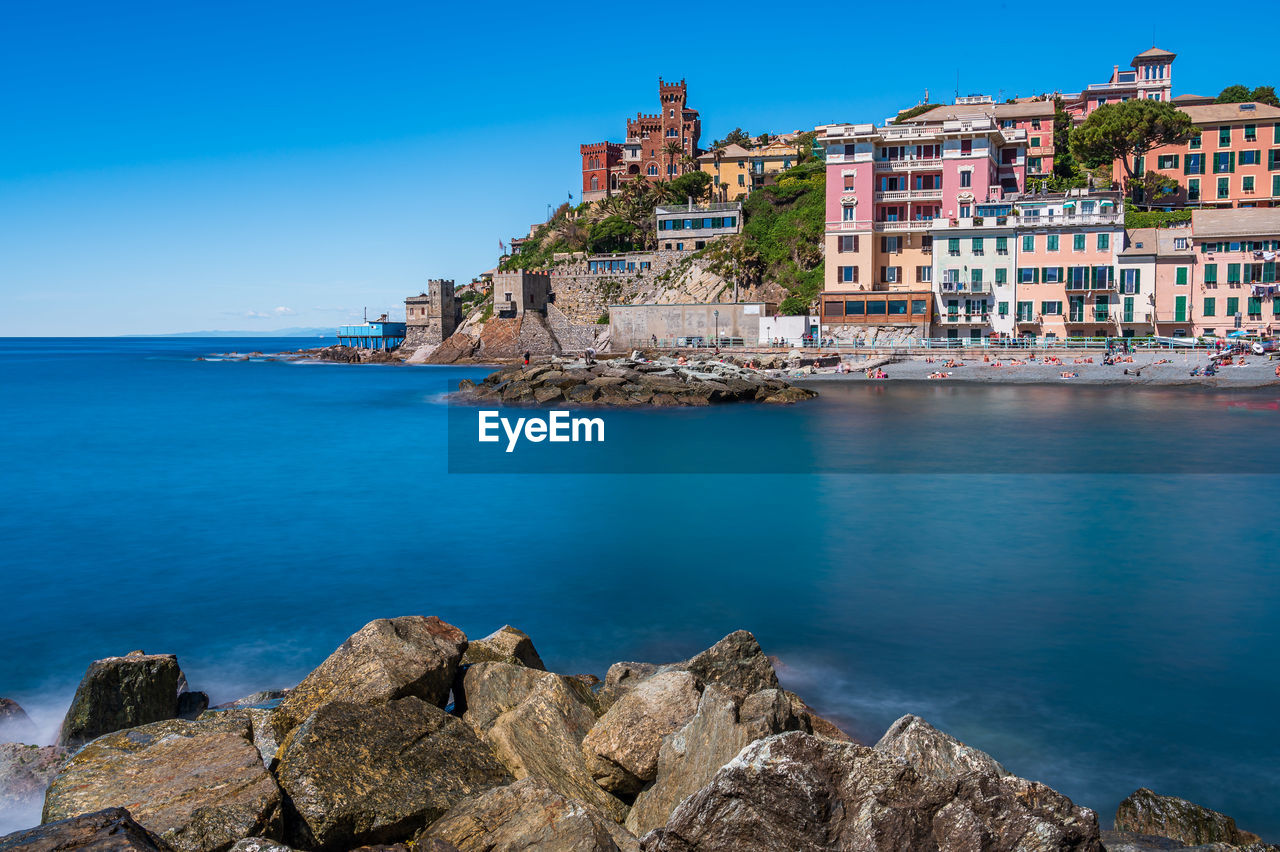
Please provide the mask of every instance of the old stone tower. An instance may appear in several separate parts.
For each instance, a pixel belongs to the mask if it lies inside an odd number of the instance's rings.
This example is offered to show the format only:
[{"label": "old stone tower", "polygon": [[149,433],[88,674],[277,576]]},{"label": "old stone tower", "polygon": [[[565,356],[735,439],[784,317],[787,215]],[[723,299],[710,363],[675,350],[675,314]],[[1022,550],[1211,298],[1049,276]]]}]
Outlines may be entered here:
[{"label": "old stone tower", "polygon": [[436,346],[454,333],[461,321],[460,305],[455,300],[454,280],[430,279],[427,291],[417,296],[408,297],[405,301],[406,325],[406,336],[405,343],[406,347]]}]

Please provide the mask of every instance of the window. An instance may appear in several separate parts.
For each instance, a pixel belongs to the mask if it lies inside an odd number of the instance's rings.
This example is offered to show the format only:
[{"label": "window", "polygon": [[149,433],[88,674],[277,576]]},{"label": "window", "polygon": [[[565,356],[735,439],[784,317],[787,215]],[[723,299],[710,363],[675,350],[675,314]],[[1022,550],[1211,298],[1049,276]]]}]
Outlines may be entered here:
[{"label": "window", "polygon": [[1097,235],[1096,246],[1098,251],[1109,251],[1110,247],[1110,235],[1107,233],[1098,233]]},{"label": "window", "polygon": [[1007,283],[1007,269],[1002,267],[996,269],[994,272],[994,282],[998,285],[1003,285]]},{"label": "window", "polygon": [[892,237],[881,237],[881,251],[887,253],[901,253],[902,237],[898,236]]},{"label": "window", "polygon": [[844,192],[851,192],[856,189],[855,182],[856,178],[852,175],[845,175],[843,179]]},{"label": "window", "polygon": [[1049,234],[1046,239],[1046,251],[1051,252],[1057,252],[1059,249],[1059,236],[1055,234]]},{"label": "window", "polygon": [[1003,318],[1007,316],[1009,303],[1006,301],[997,302],[997,312],[1000,317]]},{"label": "window", "polygon": [[971,280],[972,290],[976,291],[980,291],[983,283],[983,272],[981,268],[976,268],[971,271]]},{"label": "window", "polygon": [[1203,280],[1204,284],[1218,284],[1218,278],[1217,274],[1218,270],[1216,263],[1210,263],[1204,265]]},{"label": "window", "polygon": [[1227,263],[1227,284],[1239,284],[1241,281],[1241,263]]},{"label": "window", "polygon": [[1280,149],[1271,149],[1268,153],[1268,170],[1275,171],[1280,169]]},{"label": "window", "polygon": [[856,283],[858,279],[858,266],[839,266],[837,280],[842,283]]},{"label": "window", "polygon": [[1252,318],[1259,318],[1262,312],[1261,299],[1256,297],[1249,297],[1247,301],[1247,314]]},{"label": "window", "polygon": [[1072,290],[1081,290],[1085,289],[1088,283],[1089,272],[1088,267],[1077,266],[1068,268],[1067,285],[1067,289]]},{"label": "window", "polygon": [[1174,238],[1174,250],[1186,250],[1188,247],[1188,239],[1184,237]]},{"label": "window", "polygon": [[960,145],[961,154],[972,154],[972,139],[962,139]]},{"label": "window", "polygon": [[912,315],[925,315],[928,309],[927,308],[928,300],[920,299],[913,299],[911,302]]},{"label": "window", "polygon": [[1257,130],[1256,125],[1245,125],[1244,130],[1244,141],[1249,142],[1257,141]]},{"label": "window", "polygon": [[1234,172],[1235,158],[1235,152],[1228,151],[1215,153],[1213,159],[1213,172],[1216,174]]},{"label": "window", "polygon": [[977,237],[972,239],[972,253],[975,255],[984,255],[984,238]]},{"label": "window", "polygon": [[1194,154],[1188,153],[1184,161],[1184,174],[1190,175],[1197,174],[1204,174],[1205,168],[1204,154]]},{"label": "window", "polygon": [[1024,235],[1022,239],[1022,251],[1027,252],[1034,252],[1035,249],[1034,244],[1034,235]]},{"label": "window", "polygon": [[932,279],[932,266],[928,265],[916,266],[916,281],[922,283],[929,283]]},{"label": "window", "polygon": [[1219,134],[1218,147],[1229,147],[1231,143],[1231,128],[1228,126],[1219,127]]},{"label": "window", "polygon": [[1123,313],[1122,322],[1134,322],[1134,297],[1125,297],[1123,301]]},{"label": "window", "polygon": [[1280,196],[1280,175],[1275,175],[1272,179],[1272,196]]},{"label": "window", "polygon": [[1032,284],[1039,283],[1039,267],[1024,267],[1018,269],[1018,282],[1022,284]]},{"label": "window", "polygon": [[1176,277],[1175,284],[1180,286],[1188,284],[1188,267],[1178,267],[1176,270]]},{"label": "window", "polygon": [[657,164],[649,164],[647,168],[647,176],[656,176],[659,174]]},{"label": "window", "polygon": [[1008,237],[995,237],[996,245],[996,251],[997,255],[1008,255],[1009,252],[1008,247]]},{"label": "window", "polygon": [[1187,199],[1192,202],[1199,201],[1200,197],[1200,180],[1196,178],[1188,179],[1187,188]]},{"label": "window", "polygon": [[901,267],[891,266],[881,267],[881,279],[882,283],[898,283],[901,279]]},{"label": "window", "polygon": [[1132,295],[1137,294],[1140,289],[1140,270],[1136,269],[1123,269],[1120,273],[1120,289],[1122,293]]},{"label": "window", "polygon": [[1086,250],[1086,235],[1081,233],[1073,235],[1073,251],[1082,252]]},{"label": "window", "polygon": [[1174,169],[1178,168],[1179,162],[1179,155],[1175,154],[1166,154],[1157,156],[1157,168],[1162,170],[1169,169]]},{"label": "window", "polygon": [[1033,320],[1033,303],[1030,301],[1019,301],[1016,306],[1017,310],[1017,319],[1021,322],[1029,322]]},{"label": "window", "polygon": [[972,170],[967,170],[960,172],[960,183],[961,187],[970,187],[972,184]]},{"label": "window", "polygon": [[1239,297],[1228,297],[1226,300],[1226,315],[1229,317],[1234,317],[1239,311]]},{"label": "window", "polygon": [[1040,147],[1041,137],[1035,136],[1037,137],[1030,137],[1030,143],[1029,143],[1031,147]]},{"label": "window", "polygon": [[1042,126],[1040,118],[1034,118],[1031,123],[1032,129],[1036,130],[1040,130]]},{"label": "window", "polygon": [[1212,297],[1206,297],[1203,301],[1202,317],[1212,317],[1216,315],[1216,298]]},{"label": "window", "polygon": [[1253,176],[1242,176],[1242,192],[1247,193],[1252,193],[1255,189],[1255,180]]},{"label": "window", "polygon": [[849,205],[847,205],[842,207],[842,220],[846,222],[856,221],[856,207]]},{"label": "window", "polygon": [[1261,165],[1261,152],[1258,150],[1244,150],[1239,152],[1238,161],[1240,165]]},{"label": "window", "polygon": [[1040,314],[1047,316],[1062,314],[1062,301],[1042,301]]},{"label": "window", "polygon": [[960,253],[960,242],[959,238],[948,238],[948,254],[951,256],[958,256]]},{"label": "window", "polygon": [[1045,267],[1042,272],[1042,279],[1044,283],[1062,283],[1064,276],[1064,269],[1061,267]]},{"label": "window", "polygon": [[737,183],[739,187],[745,186],[745,176],[740,173],[737,176]]},{"label": "window", "polygon": [[853,253],[858,251],[858,236],[854,235],[843,235],[839,237],[838,246],[838,252],[843,253]]},{"label": "window", "polygon": [[1175,299],[1174,322],[1184,322],[1188,321],[1187,308],[1188,297],[1184,296],[1177,296]]},{"label": "window", "polygon": [[847,301],[845,304],[845,309],[846,315],[865,315],[865,302],[860,300],[858,301]]},{"label": "window", "polygon": [[1219,178],[1217,181],[1217,197],[1220,199],[1228,198],[1230,194],[1229,178]]},{"label": "window", "polygon": [[950,289],[959,284],[960,278],[960,270],[952,268],[944,270],[943,283],[946,287],[946,289]]},{"label": "window", "polygon": [[1201,134],[1198,130],[1190,137],[1188,144],[1189,149],[1194,150],[1198,150],[1202,148],[1202,141]]}]

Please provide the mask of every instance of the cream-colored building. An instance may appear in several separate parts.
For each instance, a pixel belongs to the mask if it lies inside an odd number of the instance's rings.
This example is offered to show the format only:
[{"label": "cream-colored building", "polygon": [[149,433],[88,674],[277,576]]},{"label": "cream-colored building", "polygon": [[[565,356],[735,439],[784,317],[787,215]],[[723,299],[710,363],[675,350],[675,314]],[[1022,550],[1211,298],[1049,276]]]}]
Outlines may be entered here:
[{"label": "cream-colored building", "polygon": [[705,152],[698,157],[699,168],[712,176],[716,200],[733,201],[743,199],[755,189],[765,185],[767,179],[791,168],[798,159],[794,139],[796,134],[788,134],[771,140],[768,144],[749,148],[733,143],[724,146],[720,152],[711,151]]}]

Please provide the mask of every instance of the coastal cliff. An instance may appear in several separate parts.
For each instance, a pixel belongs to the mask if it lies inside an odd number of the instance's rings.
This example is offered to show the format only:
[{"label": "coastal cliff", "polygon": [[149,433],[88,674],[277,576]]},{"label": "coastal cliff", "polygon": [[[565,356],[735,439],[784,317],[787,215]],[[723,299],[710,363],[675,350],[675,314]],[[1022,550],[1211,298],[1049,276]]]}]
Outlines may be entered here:
[{"label": "coastal cliff", "polygon": [[434,852],[543,849],[595,852],[690,852],[696,850],[1080,850],[1232,849],[1273,850],[1220,814],[1142,789],[1120,806],[1116,827],[1137,833],[1101,832],[1096,814],[1041,783],[1012,775],[994,758],[909,715],[897,720],[875,745],[859,744],[780,684],[773,665],[752,634],[740,630],[686,660],[670,663],[618,662],[600,677],[549,673],[529,637],[509,625],[478,641],[436,617],[408,616],[373,621],[351,636],[297,686],[203,710],[171,655],[132,654],[93,662],[64,724],[64,739],[97,732],[74,753],[60,752],[48,767],[42,825],[0,838],[0,850],[107,849],[153,852],[273,852],[371,849]]}]

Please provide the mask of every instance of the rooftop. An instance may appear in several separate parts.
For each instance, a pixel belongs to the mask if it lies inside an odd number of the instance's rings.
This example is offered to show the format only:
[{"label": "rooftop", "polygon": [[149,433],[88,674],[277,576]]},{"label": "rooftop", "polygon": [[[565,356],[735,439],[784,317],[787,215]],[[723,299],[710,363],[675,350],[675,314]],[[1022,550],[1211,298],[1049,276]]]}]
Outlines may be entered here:
[{"label": "rooftop", "polygon": [[1156,254],[1158,247],[1158,236],[1156,228],[1140,228],[1126,231],[1127,245],[1119,254],[1125,256]]},{"label": "rooftop", "polygon": [[1267,120],[1280,119],[1280,108],[1254,102],[1217,104],[1219,103],[1183,105],[1178,106],[1182,111],[1189,115],[1196,124],[1202,124],[1229,121],[1243,121],[1253,119]]},{"label": "rooftop", "polygon": [[1280,208],[1235,208],[1219,210],[1194,210],[1192,214],[1192,232],[1197,239],[1225,237],[1248,237],[1258,235],[1274,236],[1280,233]]},{"label": "rooftop", "polygon": [[1010,104],[967,104],[938,106],[903,122],[905,124],[933,124],[951,120],[971,119],[981,117],[993,117],[997,120],[1009,119],[1045,117],[1053,118],[1055,110],[1053,101],[1029,101]]},{"label": "rooftop", "polygon": [[655,208],[655,215],[679,215],[689,213],[704,213],[742,211],[742,202],[725,202],[723,203],[674,205],[660,205]]},{"label": "rooftop", "polygon": [[1176,54],[1153,46],[1147,50],[1135,56],[1131,64],[1135,65],[1139,64],[1139,60],[1166,59],[1171,61],[1176,58]]}]

